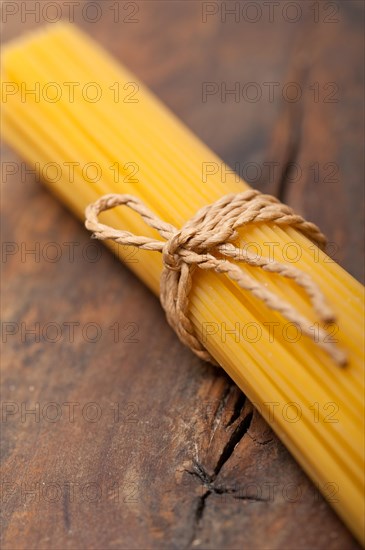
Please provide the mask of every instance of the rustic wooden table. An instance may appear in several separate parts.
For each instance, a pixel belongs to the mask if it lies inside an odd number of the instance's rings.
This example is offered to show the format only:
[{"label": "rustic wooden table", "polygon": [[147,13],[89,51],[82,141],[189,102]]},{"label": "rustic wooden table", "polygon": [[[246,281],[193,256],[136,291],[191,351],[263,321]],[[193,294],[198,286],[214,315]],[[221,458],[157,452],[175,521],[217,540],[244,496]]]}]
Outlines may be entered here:
[{"label": "rustic wooden table", "polygon": [[[160,548],[279,549],[354,549],[360,547],[260,416],[225,374],[201,362],[181,345],[167,324],[157,299],[98,242],[89,249],[90,235],[40,184],[13,151],[3,144],[3,314],[3,461],[2,512],[4,549],[130,549]],[[133,71],[214,150],[254,186],[275,194],[320,226],[329,237],[331,255],[358,279],[363,277],[361,257],[362,129],[362,1],[330,2],[217,2],[148,0],[144,1],[59,2],[58,7]],[[3,6],[4,42],[60,16],[54,2],[5,2]],[[210,96],[203,96],[205,82],[213,83]],[[16,166],[19,172],[10,176],[8,166]],[[237,88],[239,96],[224,93]]]}]

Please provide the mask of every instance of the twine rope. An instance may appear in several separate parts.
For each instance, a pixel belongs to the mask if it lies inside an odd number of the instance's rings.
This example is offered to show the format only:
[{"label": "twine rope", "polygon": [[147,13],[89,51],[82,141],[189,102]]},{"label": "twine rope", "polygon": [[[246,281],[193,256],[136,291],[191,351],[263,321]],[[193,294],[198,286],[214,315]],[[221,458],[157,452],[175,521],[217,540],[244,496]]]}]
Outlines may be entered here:
[{"label": "twine rope", "polygon": [[[324,250],[326,239],[317,226],[294,213],[292,209],[270,195],[265,195],[256,190],[248,190],[243,192],[224,196],[215,202],[200,209],[180,230],[159,218],[135,196],[124,194],[110,194],[103,196],[86,208],[86,228],[93,232],[93,237],[102,240],[110,239],[120,244],[162,253],[164,267],[160,282],[160,299],[168,321],[183,343],[202,359],[217,364],[198,337],[189,316],[189,294],[192,287],[193,272],[197,268],[225,274],[243,289],[249,291],[269,308],[276,311],[299,328],[303,334],[312,339],[321,348],[325,350],[338,365],[345,366],[347,356],[329,339],[326,331],[321,328],[315,333],[311,322],[284,299],[271,291],[262,283],[254,279],[235,262],[242,262],[282,276],[292,280],[305,291],[318,318],[325,323],[335,322],[335,317],[318,285],[308,274],[290,265],[251,253],[243,248],[238,248],[232,243],[238,236],[237,229],[248,224],[271,222],[281,227],[292,226]],[[128,231],[115,229],[99,222],[98,215],[102,212],[122,205],[126,206],[140,215],[147,225],[157,230],[164,241],[135,235]]]}]

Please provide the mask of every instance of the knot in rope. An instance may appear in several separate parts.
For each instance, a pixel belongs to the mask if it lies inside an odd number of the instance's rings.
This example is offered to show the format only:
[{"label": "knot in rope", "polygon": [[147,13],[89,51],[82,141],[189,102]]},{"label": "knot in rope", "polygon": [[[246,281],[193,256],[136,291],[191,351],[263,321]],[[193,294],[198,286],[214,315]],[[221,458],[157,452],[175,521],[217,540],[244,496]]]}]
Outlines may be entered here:
[{"label": "knot in rope", "polygon": [[[290,279],[305,290],[319,319],[327,324],[335,321],[335,316],[327,304],[324,295],[315,282],[308,274],[286,263],[282,263],[250,252],[244,247],[236,247],[233,242],[239,237],[237,229],[249,224],[272,223],[280,227],[292,226],[323,249],[327,241],[317,226],[298,215],[271,195],[265,195],[255,190],[248,190],[241,193],[226,195],[215,202],[200,209],[180,230],[159,218],[134,196],[125,194],[108,194],[86,207],[86,228],[93,232],[93,237],[102,240],[111,239],[120,244],[158,252],[162,254],[164,268],[160,279],[160,300],[168,321],[183,343],[202,359],[217,364],[199,338],[189,317],[189,295],[192,285],[193,271],[198,268],[225,274],[242,288],[261,300],[271,309],[277,311],[300,329],[302,333],[313,340],[330,355],[335,362],[342,366],[346,364],[346,355],[329,340],[325,330],[321,328],[314,334],[313,324],[289,303],[250,275],[248,271],[241,268],[237,263],[244,263]],[[149,226],[157,230],[164,241],[136,235],[128,231],[115,229],[99,222],[98,215],[102,212],[123,204],[138,213]]]}]

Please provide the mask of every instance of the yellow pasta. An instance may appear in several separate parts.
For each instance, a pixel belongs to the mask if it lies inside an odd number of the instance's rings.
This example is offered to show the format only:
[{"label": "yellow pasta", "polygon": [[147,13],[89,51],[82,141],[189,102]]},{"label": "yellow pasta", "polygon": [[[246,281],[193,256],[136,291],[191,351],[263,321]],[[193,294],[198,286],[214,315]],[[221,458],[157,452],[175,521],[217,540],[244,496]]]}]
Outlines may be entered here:
[{"label": "yellow pasta", "polygon": [[[163,220],[180,227],[201,207],[230,192],[240,192],[249,186],[229,172],[222,178],[222,161],[197,138],[124,68],[111,59],[95,44],[74,27],[64,24],[57,24],[7,45],[3,50],[2,101],[4,137],[32,166],[36,166],[48,187],[83,220],[85,207],[105,193],[129,193],[137,196]],[[296,267],[310,274],[321,288],[337,316],[337,324],[328,328],[328,338],[336,338],[340,347],[348,352],[349,362],[347,368],[340,369],[315,342],[295,331],[288,321],[223,275],[196,270],[190,299],[190,316],[207,349],[255,404],[285,444],[327,497],[342,518],[359,538],[363,537],[364,447],[363,424],[364,387],[363,356],[363,290],[361,285],[296,230],[261,224],[247,227],[240,232],[241,245],[280,261],[295,262]],[[313,331],[318,331],[319,324],[304,292],[294,283],[279,276],[242,264],[242,268],[278,295],[294,304],[298,311],[313,321]],[[157,295],[162,265],[160,254],[131,249],[107,243]],[[113,227],[156,238],[158,234],[129,209],[119,208],[101,215],[102,221]]]}]

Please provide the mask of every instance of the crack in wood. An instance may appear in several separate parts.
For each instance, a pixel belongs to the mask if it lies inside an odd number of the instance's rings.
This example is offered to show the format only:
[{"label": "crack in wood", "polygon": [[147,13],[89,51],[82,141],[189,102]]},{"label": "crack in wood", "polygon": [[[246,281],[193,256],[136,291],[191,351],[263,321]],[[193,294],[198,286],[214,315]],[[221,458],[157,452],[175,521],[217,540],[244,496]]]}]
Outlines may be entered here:
[{"label": "crack in wood", "polygon": [[203,485],[208,486],[210,487],[212,483],[214,480],[214,478],[208,474],[205,470],[202,465],[201,465],[195,460],[193,460],[193,463],[194,471],[186,470],[190,475],[193,475],[199,478]]},{"label": "crack in wood", "polygon": [[186,548],[191,548],[196,541],[196,536],[199,525],[203,516],[204,511],[206,504],[206,500],[211,493],[208,489],[203,495],[199,497],[195,511],[194,518],[193,531],[189,541]]},{"label": "crack in wood", "polygon": [[[196,541],[196,536],[205,511],[208,497],[213,494],[222,495],[228,495],[237,500],[247,500],[261,502],[265,502],[268,500],[254,496],[237,494],[237,489],[224,487],[220,485],[217,486],[216,481],[219,474],[223,467],[232,455],[237,445],[248,432],[253,418],[253,412],[251,409],[237,425],[223,449],[216,465],[213,475],[210,475],[205,469],[197,460],[193,459],[193,470],[184,469],[188,474],[197,478],[205,490],[202,495],[198,497],[194,515],[193,531],[188,544],[187,548],[193,546]],[[244,394],[240,394],[235,404],[232,415],[226,427],[231,426],[239,417],[243,412],[246,402],[246,398]],[[225,398],[229,392],[225,392]]]},{"label": "crack in wood", "polygon": [[[271,151],[270,158],[281,159],[280,163],[281,167],[277,183],[274,187],[273,192],[281,202],[286,202],[289,186],[295,180],[289,176],[299,156],[302,144],[302,132],[305,110],[302,102],[287,102],[279,117],[276,127],[273,134],[273,141],[274,147]],[[310,71],[308,63],[306,44],[300,42],[297,46],[294,58],[295,62],[288,75],[287,81],[300,84],[302,90],[308,82]]]},{"label": "crack in wood", "polygon": [[[289,177],[293,166],[294,166],[299,153],[301,142],[301,134],[300,130],[298,130],[293,132],[293,136],[291,141],[288,146],[289,148],[277,186],[277,196],[280,201],[285,202],[290,181]],[[297,114],[295,114],[290,117],[293,119],[293,125],[297,125],[299,118],[299,126],[301,126],[301,121],[302,115],[297,116]],[[301,112],[297,110],[293,112]]]},{"label": "crack in wood", "polygon": [[259,439],[252,437],[248,432],[247,434],[251,439],[253,442],[258,444],[259,445],[264,446],[270,443],[275,440],[272,438],[270,438],[264,441],[260,441]]},{"label": "crack in wood", "polygon": [[253,411],[249,412],[242,421],[241,421],[233,432],[230,438],[223,449],[223,450],[214,471],[215,477],[217,476],[224,465],[228,460],[232,454],[235,448],[238,443],[244,436],[247,432],[251,424],[252,419],[253,415]]},{"label": "crack in wood", "polygon": [[246,397],[244,393],[240,393],[240,394],[234,406],[232,415],[227,424],[226,423],[226,428],[229,428],[239,417],[243,409],[246,402]]},{"label": "crack in wood", "polygon": [[216,411],[214,417],[212,429],[212,438],[218,426],[225,407],[226,405],[231,391],[234,386],[232,383],[228,383],[223,393]]}]

